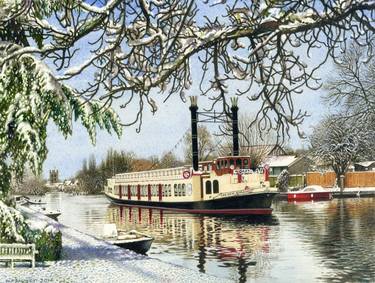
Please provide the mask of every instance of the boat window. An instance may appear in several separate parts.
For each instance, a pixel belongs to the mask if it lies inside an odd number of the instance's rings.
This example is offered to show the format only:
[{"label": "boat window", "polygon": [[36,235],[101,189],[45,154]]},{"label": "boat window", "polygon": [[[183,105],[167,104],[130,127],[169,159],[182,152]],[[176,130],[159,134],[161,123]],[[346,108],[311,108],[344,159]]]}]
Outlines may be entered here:
[{"label": "boat window", "polygon": [[211,181],[207,180],[209,181],[206,181],[206,194],[211,194],[212,192],[211,185]]},{"label": "boat window", "polygon": [[185,184],[182,184],[182,189],[181,187],[182,192],[182,196],[186,196]]},{"label": "boat window", "polygon": [[174,184],[174,191],[173,195],[176,196],[177,196],[177,184]]},{"label": "boat window", "polygon": [[207,170],[210,171],[211,171],[211,164],[208,164],[207,166]]},{"label": "boat window", "polygon": [[213,183],[213,193],[215,194],[219,193],[219,184],[218,180],[214,180]]},{"label": "boat window", "polygon": [[234,160],[232,159],[230,159],[230,165],[234,165]]},{"label": "boat window", "polygon": [[218,161],[217,160],[216,165],[217,169],[220,169],[220,162]]},{"label": "boat window", "polygon": [[178,196],[181,196],[181,184],[178,184]]},{"label": "boat window", "polygon": [[169,183],[168,188],[168,196],[172,196],[172,193],[171,186]]},{"label": "boat window", "polygon": [[248,159],[244,159],[243,161],[244,169],[249,169],[249,160]]},{"label": "boat window", "polygon": [[241,160],[242,159],[236,159],[236,167],[242,168],[241,167],[242,163]]},{"label": "boat window", "polygon": [[225,168],[229,168],[229,163],[227,159],[225,161]]},{"label": "boat window", "polygon": [[151,196],[154,196],[154,185],[151,185],[150,188],[150,192]]}]

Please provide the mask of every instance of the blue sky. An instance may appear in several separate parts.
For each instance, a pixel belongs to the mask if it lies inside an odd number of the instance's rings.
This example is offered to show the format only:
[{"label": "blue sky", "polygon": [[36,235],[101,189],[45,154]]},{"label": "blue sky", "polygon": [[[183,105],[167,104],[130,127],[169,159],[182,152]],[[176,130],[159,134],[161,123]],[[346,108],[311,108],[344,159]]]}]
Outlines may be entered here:
[{"label": "blue sky", "polygon": [[[98,163],[102,159],[109,148],[136,152],[139,157],[147,157],[151,155],[160,155],[171,150],[178,141],[190,127],[189,102],[183,103],[178,96],[171,97],[166,103],[161,103],[165,95],[154,93],[153,97],[158,103],[158,111],[153,116],[148,108],[144,110],[143,126],[140,133],[136,133],[136,125],[124,129],[123,135],[120,139],[103,131],[98,131],[97,144],[93,147],[85,129],[77,123],[74,124],[73,135],[66,139],[60,134],[55,126],[51,122],[48,128],[47,146],[50,152],[44,165],[44,177],[47,177],[50,169],[59,169],[61,179],[72,177],[81,167],[83,159],[87,158],[90,154],[95,154]],[[321,96],[325,90],[313,91],[305,88],[303,94],[297,95],[294,98],[296,108],[300,108],[307,111],[312,116],[305,119],[302,130],[308,134],[311,130],[311,126],[317,123],[322,116],[328,112],[328,107],[321,102]],[[258,103],[250,102],[242,97],[239,102],[239,113],[256,113],[259,107]],[[201,67],[192,66],[193,79],[194,83],[190,90],[186,92],[187,96],[199,94],[197,82],[199,78]],[[289,143],[293,148],[302,148],[307,143],[299,138],[294,128],[291,133],[291,139]],[[322,57],[320,50],[316,50],[311,59],[307,59],[302,49],[294,51],[301,54],[303,59],[310,64],[316,65]],[[119,111],[120,117],[126,121],[131,121],[136,112],[135,107]],[[83,52],[75,62],[75,66],[89,56],[86,45],[87,39],[77,44]],[[78,87],[84,85],[91,80],[91,75],[87,74],[69,83],[73,86]],[[319,72],[320,78],[327,79],[332,69],[332,65],[329,61]],[[208,101],[200,97],[199,106],[207,105]],[[175,153],[182,157],[182,149],[181,145]],[[229,85],[229,89],[237,86],[239,82]]]},{"label": "blue sky", "polygon": [[[158,104],[158,111],[153,116],[148,108],[144,110],[144,114],[143,125],[140,133],[136,133],[136,126],[126,127],[120,140],[115,135],[111,135],[103,131],[98,131],[96,146],[92,145],[85,129],[78,123],[74,123],[73,135],[65,139],[51,122],[48,129],[47,145],[50,152],[44,165],[44,176],[47,177],[48,170],[56,168],[60,170],[60,177],[64,179],[72,176],[80,169],[83,159],[88,157],[91,154],[95,154],[98,162],[105,156],[106,151],[110,148],[118,149],[135,152],[139,157],[147,157],[151,155],[160,155],[172,149],[177,142],[190,127],[190,121],[189,102],[183,103],[177,95],[170,98],[167,102]],[[316,91],[306,90],[300,95],[296,95],[294,99],[296,107],[306,110],[311,116],[305,119],[301,129],[308,134],[311,130],[311,126],[317,123],[322,116],[328,111],[328,107],[321,102],[321,96],[324,92],[323,89]],[[254,113],[257,109],[257,105],[240,99],[239,108],[240,113]],[[293,148],[302,148],[306,142],[300,139],[294,129],[292,129],[290,144]],[[135,113],[135,109],[128,109],[119,113],[122,118],[126,118]],[[321,72],[321,76],[325,77],[331,67],[329,63]],[[187,95],[193,95],[198,93],[194,86]],[[199,98],[199,105],[205,105],[207,102],[203,98]],[[175,153],[182,156],[182,147],[180,146]],[[212,132],[216,129],[212,127]]]}]

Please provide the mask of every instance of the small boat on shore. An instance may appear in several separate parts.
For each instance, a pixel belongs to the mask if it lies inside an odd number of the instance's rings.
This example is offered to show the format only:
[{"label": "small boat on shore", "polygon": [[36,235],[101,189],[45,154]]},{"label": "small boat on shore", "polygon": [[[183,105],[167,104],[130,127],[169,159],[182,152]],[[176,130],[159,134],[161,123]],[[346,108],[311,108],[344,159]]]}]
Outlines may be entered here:
[{"label": "small boat on shore", "polygon": [[45,208],[40,211],[42,213],[46,216],[51,218],[56,221],[58,221],[58,217],[62,214],[61,213],[60,211],[49,211],[45,210]]},{"label": "small boat on shore", "polygon": [[146,254],[151,247],[151,245],[154,239],[150,236],[142,233],[135,230],[127,231],[121,230],[117,230],[115,224],[105,224],[103,228],[103,239],[108,242],[117,246],[134,251],[141,254]]},{"label": "small boat on shore", "polygon": [[25,196],[21,196],[20,199],[22,199],[25,203],[27,205],[45,205],[46,203],[47,202],[42,202],[40,198],[38,201],[34,200],[31,200],[29,197]]},{"label": "small boat on shore", "polygon": [[332,192],[324,189],[323,187],[316,185],[311,185],[313,186],[308,186],[298,191],[291,191],[287,193],[287,197],[288,201],[309,201],[328,200],[332,199]]}]

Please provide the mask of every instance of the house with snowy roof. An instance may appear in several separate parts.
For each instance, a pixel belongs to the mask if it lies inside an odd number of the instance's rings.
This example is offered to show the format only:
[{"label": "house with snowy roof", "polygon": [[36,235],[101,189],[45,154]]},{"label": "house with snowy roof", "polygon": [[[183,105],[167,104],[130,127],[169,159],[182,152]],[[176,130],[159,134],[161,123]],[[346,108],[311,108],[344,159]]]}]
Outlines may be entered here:
[{"label": "house with snowy roof", "polygon": [[354,164],[354,167],[355,171],[375,171],[375,161],[365,161],[363,162],[359,162]]},{"label": "house with snowy roof", "polygon": [[300,156],[298,157],[294,155],[281,155],[277,156],[276,155],[272,156],[267,156],[263,161],[261,166],[268,165],[270,169],[270,176],[278,176],[283,170],[287,170],[291,175],[301,175],[308,171],[310,171],[313,164],[314,164],[312,160],[305,156]]}]

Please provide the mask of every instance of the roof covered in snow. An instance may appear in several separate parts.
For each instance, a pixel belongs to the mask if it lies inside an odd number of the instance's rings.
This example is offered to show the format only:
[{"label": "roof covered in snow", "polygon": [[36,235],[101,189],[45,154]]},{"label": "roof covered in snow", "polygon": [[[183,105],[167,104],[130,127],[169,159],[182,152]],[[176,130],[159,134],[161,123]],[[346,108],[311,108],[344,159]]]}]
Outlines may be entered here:
[{"label": "roof covered in snow", "polygon": [[297,160],[299,158],[293,155],[286,155],[282,156],[269,156],[264,159],[263,164],[267,164],[271,167],[287,167]]},{"label": "roof covered in snow", "polygon": [[359,165],[363,167],[368,167],[374,164],[375,162],[375,161],[363,161],[365,162],[361,162],[355,163],[355,165]]}]

